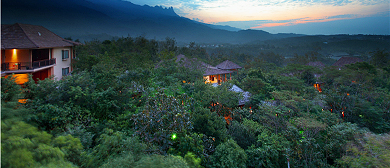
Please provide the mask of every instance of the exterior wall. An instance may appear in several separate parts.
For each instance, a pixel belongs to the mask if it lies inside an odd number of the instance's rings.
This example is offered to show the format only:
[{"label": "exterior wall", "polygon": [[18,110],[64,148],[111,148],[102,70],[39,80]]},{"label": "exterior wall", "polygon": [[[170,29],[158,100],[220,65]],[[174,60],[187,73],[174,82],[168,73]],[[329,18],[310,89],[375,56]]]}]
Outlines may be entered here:
[{"label": "exterior wall", "polygon": [[3,54],[2,57],[4,57],[4,62],[31,62],[31,59],[30,50],[26,49],[13,49],[9,50],[5,50],[4,56]]},{"label": "exterior wall", "polygon": [[[62,69],[65,68],[69,67],[69,72],[71,72],[71,60],[73,56],[73,52],[72,47],[66,47],[62,48],[53,48],[51,54],[52,54],[51,56],[52,58],[56,58],[56,64],[53,68],[53,74],[55,79],[58,80],[62,79]],[[62,50],[69,50],[69,58],[65,60],[62,59]]]},{"label": "exterior wall", "polygon": [[18,68],[18,63],[21,63],[21,65],[26,66],[30,66],[31,62],[31,57],[30,50],[26,49],[13,49],[9,50],[6,50],[2,52],[5,54],[2,54],[2,63],[10,63],[9,66],[10,70],[17,70]]},{"label": "exterior wall", "polygon": [[34,81],[43,80],[44,80],[50,76],[49,73],[49,72],[51,68],[47,69],[46,69],[36,72],[32,73],[32,77]]},{"label": "exterior wall", "polygon": [[49,77],[53,75],[54,75],[54,67],[51,67],[48,71],[48,75]]},{"label": "exterior wall", "polygon": [[4,63],[5,61],[5,50],[1,50],[1,63]]}]

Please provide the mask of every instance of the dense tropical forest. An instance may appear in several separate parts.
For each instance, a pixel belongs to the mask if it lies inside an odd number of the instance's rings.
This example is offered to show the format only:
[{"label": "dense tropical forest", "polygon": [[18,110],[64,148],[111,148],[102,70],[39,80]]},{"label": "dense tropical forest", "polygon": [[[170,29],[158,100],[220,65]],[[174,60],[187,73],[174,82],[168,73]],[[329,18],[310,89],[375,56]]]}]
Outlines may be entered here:
[{"label": "dense tropical forest", "polygon": [[[390,163],[390,72],[390,52],[382,49],[366,51],[365,62],[360,62],[340,68],[329,66],[322,68],[308,66],[307,62],[328,60],[318,49],[311,47],[304,53],[297,52],[290,58],[285,58],[284,54],[272,51],[261,53],[242,53],[238,50],[208,49],[194,43],[184,47],[178,47],[174,39],[168,38],[164,41],[149,40],[143,37],[129,37],[112,40],[86,42],[76,48],[72,74],[60,80],[48,79],[36,82],[31,79],[23,85],[15,85],[13,76],[1,79],[1,167],[198,167],[388,167]],[[215,66],[228,58],[244,68],[233,74],[232,79],[215,87],[203,81],[202,70],[186,68],[177,64],[174,59],[179,53]],[[237,106],[243,95],[230,90],[233,84],[251,93],[250,100],[242,107]],[[321,93],[312,85],[321,83]]]}]

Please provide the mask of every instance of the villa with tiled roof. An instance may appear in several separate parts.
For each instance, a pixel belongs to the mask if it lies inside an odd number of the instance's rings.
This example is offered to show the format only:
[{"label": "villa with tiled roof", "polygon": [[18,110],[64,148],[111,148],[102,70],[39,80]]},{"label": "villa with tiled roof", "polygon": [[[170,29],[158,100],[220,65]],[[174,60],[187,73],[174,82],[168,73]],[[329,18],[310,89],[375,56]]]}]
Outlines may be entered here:
[{"label": "villa with tiled roof", "polygon": [[73,46],[80,44],[69,40],[64,39],[45,28],[41,26],[17,23],[10,25],[2,25],[1,36],[1,76],[7,76],[13,73],[16,77],[16,81],[18,84],[22,84],[28,80],[28,74],[31,74],[34,80],[38,79],[42,80],[51,76],[58,80],[72,71],[71,62],[74,57]]},{"label": "villa with tiled roof", "polygon": [[333,64],[333,66],[339,67],[340,68],[344,66],[349,64],[353,64],[359,62],[363,62],[360,58],[354,57],[341,57],[338,61]]},{"label": "villa with tiled roof", "polygon": [[216,68],[224,70],[231,70],[236,71],[237,69],[241,69],[242,67],[236,64],[235,63],[228,60],[225,61],[217,65]]},{"label": "villa with tiled roof", "polygon": [[219,84],[226,81],[231,78],[231,73],[233,73],[233,70],[241,69],[241,67],[234,63],[228,60],[227,60],[220,64],[214,67],[214,66],[208,64],[198,60],[195,58],[190,59],[181,54],[176,57],[176,58],[175,62],[184,67],[194,69],[199,69],[203,71],[204,71],[203,78],[204,76],[205,83],[218,84]]},{"label": "villa with tiled roof", "polygon": [[[227,60],[216,66],[215,67],[211,65],[198,60],[199,59],[193,58],[188,58],[181,54],[175,58],[175,62],[180,66],[181,66],[192,69],[198,69],[203,71],[203,77],[206,84],[213,84],[213,86],[217,86],[223,82],[225,82],[231,79],[231,74],[238,69],[242,68],[238,65],[228,60]],[[242,93],[243,97],[243,98],[239,100],[238,105],[238,106],[242,106],[249,101],[251,94],[248,92],[243,90],[234,84],[230,90],[232,91]]]}]

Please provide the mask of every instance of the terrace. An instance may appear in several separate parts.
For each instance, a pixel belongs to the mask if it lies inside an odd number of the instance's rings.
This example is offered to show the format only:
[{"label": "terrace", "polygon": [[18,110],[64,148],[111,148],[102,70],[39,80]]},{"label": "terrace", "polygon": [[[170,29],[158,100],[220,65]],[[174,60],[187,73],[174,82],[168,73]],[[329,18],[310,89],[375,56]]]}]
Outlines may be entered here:
[{"label": "terrace", "polygon": [[47,68],[52,65],[54,65],[56,64],[56,60],[54,57],[53,59],[49,59],[45,60],[30,62],[5,62],[1,64],[1,69],[2,73],[19,73],[34,72],[34,70],[35,70],[43,68]]},{"label": "terrace", "polygon": [[54,58],[50,58],[50,53],[49,49],[35,49],[31,50],[25,49],[13,49],[11,50],[3,50],[2,55],[1,71],[2,75],[3,76],[7,74],[11,74],[13,73],[17,74],[24,73],[30,73],[35,72],[52,67],[56,65],[56,59]]}]

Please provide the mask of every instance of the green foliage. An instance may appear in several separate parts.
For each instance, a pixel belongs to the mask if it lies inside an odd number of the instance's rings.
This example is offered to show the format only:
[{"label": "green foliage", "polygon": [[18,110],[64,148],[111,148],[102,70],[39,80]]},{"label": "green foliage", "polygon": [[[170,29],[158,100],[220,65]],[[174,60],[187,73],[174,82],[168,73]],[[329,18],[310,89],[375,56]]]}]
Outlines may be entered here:
[{"label": "green foliage", "polygon": [[355,137],[361,137],[361,136],[365,131],[359,129],[356,124],[352,124],[348,122],[343,123],[337,124],[327,128],[326,132],[324,148],[323,148],[327,159],[330,163],[334,163],[336,160],[341,158],[344,152],[345,154],[346,151],[346,147],[347,143],[356,139]]},{"label": "green foliage", "polygon": [[68,134],[67,136],[59,136],[54,139],[52,143],[54,147],[57,147],[61,149],[65,155],[65,158],[75,164],[80,166],[82,164],[80,156],[83,149],[83,147],[80,141],[80,139],[76,138],[71,135]]},{"label": "green foliage", "polygon": [[81,125],[88,126],[93,119],[102,120],[113,120],[117,119],[117,116],[122,116],[129,113],[128,111],[136,109],[136,105],[141,102],[134,98],[134,94],[139,94],[138,87],[140,86],[135,83],[127,83],[125,79],[110,75],[107,78],[102,76],[104,74],[94,71],[90,72],[84,72],[68,76],[61,81],[47,80],[39,81],[38,84],[30,83],[26,86],[30,101],[26,104],[33,109],[35,116],[32,118],[39,124],[40,128],[44,128],[48,131],[54,129],[63,130],[70,125]]},{"label": "green foliage", "polygon": [[185,168],[190,167],[182,157],[178,156],[174,156],[170,155],[166,156],[158,155],[146,155],[136,156],[135,154],[129,153],[125,153],[121,155],[116,157],[112,157],[106,161],[105,162],[101,167],[102,168],[110,168],[114,167],[119,168],[160,168],[160,167],[165,168]]},{"label": "green foliage", "polygon": [[167,60],[163,62],[158,64],[158,68],[154,70],[154,80],[158,86],[163,87],[178,87],[179,84],[186,85],[184,84],[194,83],[200,80],[201,79],[203,80],[202,76],[203,72],[201,70],[194,68],[189,68],[181,66],[178,65],[174,60]]},{"label": "green foliage", "polygon": [[386,50],[378,50],[370,53],[371,55],[371,63],[376,66],[382,68],[389,67],[390,61],[390,53],[385,51]]},{"label": "green foliage", "polygon": [[179,134],[184,133],[192,129],[192,124],[190,120],[190,115],[189,111],[191,106],[191,101],[189,97],[185,94],[174,97],[166,94],[162,91],[158,91],[154,96],[150,96],[147,101],[144,109],[140,113],[133,115],[133,120],[135,125],[136,135],[138,135],[145,141],[149,143],[154,143],[160,147],[160,152],[164,153],[172,146],[173,140],[170,138],[173,133]]},{"label": "green foliage", "polygon": [[[71,75],[58,80],[46,79],[36,83],[32,78],[21,87],[15,84],[12,76],[2,79],[2,153],[2,167],[70,167],[74,166],[89,167],[202,167],[286,167],[288,158],[291,167],[384,167],[388,165],[388,134],[378,135],[373,133],[387,133],[390,129],[390,77],[388,63],[388,50],[379,50],[371,53],[371,64],[364,62],[348,65],[340,69],[330,68],[320,69],[305,65],[308,61],[320,60],[328,64],[334,63],[331,59],[324,56],[333,51],[328,46],[344,45],[336,39],[323,44],[324,38],[304,37],[280,44],[273,40],[247,45],[224,45],[212,49],[191,43],[188,47],[177,47],[175,39],[167,38],[163,41],[149,40],[143,37],[129,37],[112,40],[87,42],[76,49],[76,57],[73,61],[74,70]],[[203,72],[194,68],[179,67],[173,58],[178,54],[184,54],[189,57],[214,65],[228,59],[238,64],[244,68],[233,74],[233,80],[216,87],[204,83],[202,76]],[[229,90],[234,84],[251,93],[250,101],[244,108],[237,108],[238,100],[243,99],[241,94]],[[347,51],[351,54],[369,55],[368,52],[356,47],[356,51]],[[318,92],[312,85],[316,82],[321,82],[322,93]],[[27,99],[27,104],[22,104],[17,102],[18,97]],[[283,59],[295,52],[296,56],[291,59]],[[355,41],[362,48],[366,46]],[[20,121],[38,126],[37,128]]]},{"label": "green foliage", "polygon": [[256,142],[256,138],[258,134],[262,131],[262,128],[257,122],[244,118],[242,123],[240,123],[236,121],[232,121],[230,125],[229,123],[229,130],[228,128],[229,134],[237,143],[241,148],[246,149],[250,146]]},{"label": "green foliage", "polygon": [[121,168],[128,168],[135,167],[138,160],[139,161],[140,156],[135,156],[133,153],[129,152],[128,153],[124,153],[119,156],[117,156],[111,157],[106,160],[105,161],[100,167],[103,168],[110,168],[114,167]]},{"label": "green foliage", "polygon": [[313,51],[311,52],[304,54],[306,55],[301,55],[295,54],[292,59],[288,61],[295,63],[296,64],[305,65],[310,62],[316,61],[317,59],[318,53],[317,51]]},{"label": "green foliage", "polygon": [[[140,160],[143,152],[146,148],[146,146],[140,143],[137,138],[133,137],[127,137],[124,133],[116,131],[109,129],[104,129],[104,133],[100,135],[98,140],[98,145],[93,148],[90,152],[83,152],[84,159],[82,167],[96,167],[100,166],[105,163],[107,159],[114,158],[120,156],[128,157],[126,155],[130,154],[129,158],[130,157],[136,161]],[[122,160],[121,158],[118,162]]]},{"label": "green foliage", "polygon": [[257,110],[253,111],[256,115],[252,116],[253,120],[266,126],[276,134],[280,133],[281,132],[286,129],[289,124],[288,121],[293,114],[292,110],[283,106],[268,106],[266,105],[261,107]]},{"label": "green foliage", "polygon": [[387,134],[378,135],[366,133],[363,138],[358,140],[359,141],[349,143],[347,148],[347,152],[338,163],[343,166],[354,167],[388,167],[390,164],[390,136]]},{"label": "green foliage", "polygon": [[244,90],[248,91],[253,94],[259,95],[263,95],[263,97],[270,97],[269,92],[272,92],[274,89],[274,87],[270,85],[270,84],[266,78],[265,75],[260,68],[256,68],[258,69],[250,69],[248,70],[246,75],[242,74],[247,77],[242,79],[241,84]]},{"label": "green foliage", "polygon": [[159,50],[162,51],[171,52],[175,52],[177,49],[176,42],[174,38],[171,38],[167,37],[166,36],[165,41],[160,41],[158,45],[159,46]]},{"label": "green foliage", "polygon": [[260,57],[266,61],[270,63],[274,63],[275,65],[280,67],[281,66],[283,65],[285,59],[282,55],[273,53],[274,52],[269,52],[267,53],[262,53],[258,56]]},{"label": "green foliage", "polygon": [[[74,167],[73,164],[67,161],[68,156],[72,155],[72,157],[80,157],[79,152],[70,152],[69,148],[74,148],[70,151],[76,151],[80,150],[81,146],[80,142],[76,139],[71,136],[65,137],[58,137],[54,140],[51,135],[45,132],[39,131],[37,128],[25,123],[21,121],[6,120],[2,122],[1,128],[2,130],[1,142],[2,140],[2,154],[1,163],[2,167],[35,167],[44,166],[42,167],[58,164],[63,167]],[[60,149],[57,145],[58,139],[68,139],[74,141],[70,143],[62,143]]]},{"label": "green foliage", "polygon": [[287,66],[280,70],[280,73],[291,76],[294,76],[302,80],[308,85],[313,85],[316,81],[315,74],[321,74],[323,73],[321,69],[311,66],[306,65],[294,64],[288,64]]},{"label": "green foliage", "polygon": [[188,154],[189,152],[192,155],[196,154],[196,156],[200,157],[199,160],[200,162],[201,158],[205,158],[204,150],[205,152],[203,139],[206,138],[203,134],[199,134],[193,133],[189,135],[185,134],[186,135],[177,135],[176,139],[170,138],[175,141],[174,142],[172,146],[168,151],[169,154],[179,155],[180,156],[184,156]]},{"label": "green foliage", "polygon": [[200,158],[196,158],[196,155],[192,154],[194,153],[188,152],[184,157],[184,159],[187,163],[190,168],[202,168],[201,164],[201,160]]},{"label": "green foliage", "polygon": [[60,107],[56,105],[48,104],[44,105],[41,105],[37,106],[37,108],[34,114],[35,114],[32,120],[38,123],[38,125],[42,127],[45,130],[49,130],[60,129],[60,130],[66,127],[67,125],[71,120],[70,113],[72,109],[68,107]]},{"label": "green foliage", "polygon": [[[134,38],[128,37],[126,38],[120,38],[116,40],[107,40],[102,43],[99,41],[94,41],[88,42],[87,41],[85,45],[81,45],[76,48],[76,58],[73,64],[76,72],[85,71],[90,71],[96,66],[100,64],[104,65],[109,62],[111,63],[109,67],[115,67],[115,69],[123,69],[131,70],[137,67],[144,68],[149,68],[154,66],[152,65],[160,60],[157,54],[159,46],[158,42],[154,40],[149,40],[143,37],[138,37]],[[167,42],[160,44],[162,44],[161,48],[169,52],[175,50],[175,43],[174,39],[167,38]]]},{"label": "green foliage", "polygon": [[3,77],[1,77],[1,101],[9,101],[18,99],[21,92],[21,87],[15,83],[15,79],[16,79],[13,75],[9,75],[7,78]]},{"label": "green foliage", "polygon": [[215,112],[220,116],[221,116],[225,117],[230,115],[232,109],[236,107],[238,105],[238,101],[242,96],[241,94],[230,90],[232,86],[233,85],[227,82],[226,82],[217,87],[207,84],[206,86],[204,83],[200,82],[196,82],[194,85],[194,89],[192,97],[200,103],[203,107],[210,108],[210,111]]},{"label": "green foliage", "polygon": [[154,155],[149,155],[151,156],[142,157],[135,167],[146,168],[185,168],[189,167],[186,162],[182,157],[178,156],[174,156],[168,155],[170,156]]},{"label": "green foliage", "polygon": [[8,120],[6,119],[12,120],[16,120],[21,121],[21,120],[25,121],[29,120],[32,116],[30,112],[31,110],[26,108],[20,104],[20,103],[15,100],[11,101],[5,102],[3,101],[1,104],[1,119],[4,120]]},{"label": "green foliage", "polygon": [[248,158],[247,155],[243,149],[239,146],[237,144],[233,139],[231,139],[217,146],[214,154],[212,155],[210,163],[211,164],[207,166],[213,167],[228,168],[246,167],[246,163]]},{"label": "green foliage", "polygon": [[327,125],[315,119],[307,117],[296,117],[298,118],[294,118],[293,123],[300,131],[303,131],[302,136],[306,138],[314,138],[319,135],[317,134],[321,131],[325,129]]},{"label": "green foliage", "polygon": [[280,90],[286,90],[294,92],[302,92],[302,86],[304,83],[304,81],[296,77],[292,76],[280,76],[278,79],[278,84],[277,89]]},{"label": "green foliage", "polygon": [[304,98],[300,96],[299,95],[297,92],[294,92],[286,90],[282,90],[280,91],[275,91],[271,92],[272,97],[276,100],[281,102],[282,103],[287,107],[295,110],[297,111],[301,110],[299,108],[299,104],[303,101],[304,101]]},{"label": "green foliage", "polygon": [[200,47],[200,45],[198,45],[194,42],[192,42],[186,47],[180,47],[177,52],[178,54],[182,54],[191,57],[200,58],[202,60],[207,60],[208,63],[210,59],[210,57],[208,53],[207,53],[205,48]]},{"label": "green foliage", "polygon": [[215,143],[217,145],[227,140],[228,135],[227,132],[226,126],[226,122],[223,118],[223,117],[219,116],[214,112],[210,112],[210,110],[202,107],[196,107],[196,108],[192,113],[192,122],[194,126],[193,131],[196,132],[201,133],[205,135],[210,137],[214,137]]},{"label": "green foliage", "polygon": [[[381,104],[376,102],[383,102],[383,100],[388,100],[388,91],[380,88],[375,88],[372,78],[376,75],[370,72],[370,68],[359,68],[359,70],[352,70],[358,66],[366,66],[366,64],[356,64],[349,66],[349,69],[343,70],[345,74],[339,74],[335,81],[330,85],[323,87],[325,88],[324,92],[326,95],[326,101],[332,111],[338,115],[343,119],[350,122],[357,123],[362,127],[367,127],[371,130],[378,133],[389,131],[388,117],[388,113],[385,112],[387,108],[387,103]],[[380,94],[374,90],[381,90]]]},{"label": "green foliage", "polygon": [[247,165],[249,167],[283,167],[287,166],[286,161],[289,154],[287,152],[290,147],[290,142],[286,140],[283,136],[274,134],[266,130],[258,135],[255,142],[249,149],[245,151],[248,156],[248,160]]}]

